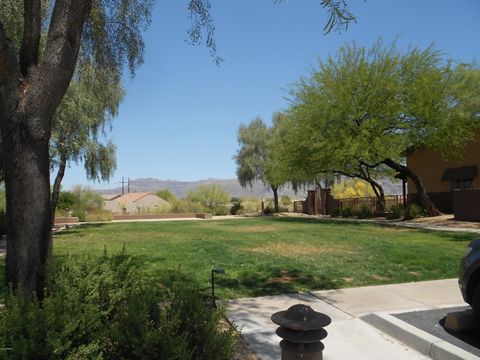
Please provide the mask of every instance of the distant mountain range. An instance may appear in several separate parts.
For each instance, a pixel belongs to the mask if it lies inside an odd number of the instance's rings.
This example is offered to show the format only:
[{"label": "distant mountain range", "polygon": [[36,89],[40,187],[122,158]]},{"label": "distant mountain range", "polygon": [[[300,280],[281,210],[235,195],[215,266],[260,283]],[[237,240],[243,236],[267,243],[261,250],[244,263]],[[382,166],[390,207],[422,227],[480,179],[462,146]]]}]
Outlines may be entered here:
[{"label": "distant mountain range", "polygon": [[[273,196],[271,189],[260,182],[255,182],[252,187],[242,188],[237,179],[210,179],[189,182],[173,180],[163,180],[152,178],[139,178],[130,180],[130,192],[141,192],[139,191],[155,192],[162,189],[169,189],[176,197],[181,198],[185,197],[189,191],[194,191],[198,186],[202,185],[217,184],[221,186],[233,197],[263,197],[268,198]],[[386,195],[400,195],[402,192],[402,187],[400,182],[392,182],[388,180],[381,181]],[[296,192],[291,187],[287,186],[279,189],[279,195],[287,195],[291,197],[300,199],[305,197],[306,189]],[[97,190],[101,194],[122,194],[122,188],[118,187],[113,189]],[[127,187],[125,184],[125,192],[127,192]]]}]

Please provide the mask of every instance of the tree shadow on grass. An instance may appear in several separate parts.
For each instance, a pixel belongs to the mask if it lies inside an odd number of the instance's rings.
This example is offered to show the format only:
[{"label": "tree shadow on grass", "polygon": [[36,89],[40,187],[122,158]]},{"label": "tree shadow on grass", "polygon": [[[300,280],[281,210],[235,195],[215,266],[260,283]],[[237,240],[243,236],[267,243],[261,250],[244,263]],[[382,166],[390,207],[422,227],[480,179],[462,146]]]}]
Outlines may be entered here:
[{"label": "tree shadow on grass", "polygon": [[227,292],[229,290],[238,293],[246,294],[244,296],[261,296],[285,294],[297,293],[303,291],[314,289],[332,289],[337,287],[336,282],[331,278],[322,275],[318,276],[307,273],[300,270],[286,270],[272,267],[270,268],[259,269],[256,271],[244,271],[232,277],[227,275],[217,279],[217,285]]}]

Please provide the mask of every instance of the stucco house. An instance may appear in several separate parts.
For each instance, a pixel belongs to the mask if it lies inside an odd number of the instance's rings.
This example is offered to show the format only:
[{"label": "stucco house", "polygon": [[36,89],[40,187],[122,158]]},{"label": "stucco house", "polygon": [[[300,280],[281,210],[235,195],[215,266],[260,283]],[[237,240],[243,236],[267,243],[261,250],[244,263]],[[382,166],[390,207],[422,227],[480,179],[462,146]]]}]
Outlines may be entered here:
[{"label": "stucco house", "polygon": [[[407,156],[407,166],[420,176],[431,199],[440,211],[446,213],[455,213],[456,219],[480,221],[480,177],[478,172],[480,167],[480,136],[475,140],[470,142],[466,145],[465,154],[461,160],[445,160],[439,152],[424,147],[419,149]],[[408,192],[410,196],[415,196],[417,190],[414,184],[409,179],[408,184]]]},{"label": "stucco house", "polygon": [[133,192],[126,194],[112,197],[112,198],[104,201],[104,209],[109,210],[114,214],[147,214],[155,212],[156,209],[170,205],[167,201],[150,192]]}]

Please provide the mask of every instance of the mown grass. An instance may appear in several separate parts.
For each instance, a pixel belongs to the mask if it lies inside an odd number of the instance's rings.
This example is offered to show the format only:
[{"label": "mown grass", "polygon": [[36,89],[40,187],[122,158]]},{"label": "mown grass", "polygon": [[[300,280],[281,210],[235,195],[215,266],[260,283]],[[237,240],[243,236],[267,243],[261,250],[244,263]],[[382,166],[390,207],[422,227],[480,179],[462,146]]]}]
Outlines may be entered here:
[{"label": "mown grass", "polygon": [[256,218],[252,219],[212,221],[146,222],[87,225],[55,235],[54,242],[54,254],[57,261],[67,254],[89,253],[101,256],[105,247],[109,253],[120,252],[124,244],[128,254],[133,255],[137,264],[153,286],[168,286],[172,279],[181,275],[185,281],[196,281],[207,290],[210,283],[210,272],[213,267],[225,268],[226,274],[217,276],[217,290],[220,297],[231,298],[266,295],[304,291],[457,277],[459,261],[469,241],[473,238],[473,234],[439,232],[393,228],[369,224],[292,218]]}]

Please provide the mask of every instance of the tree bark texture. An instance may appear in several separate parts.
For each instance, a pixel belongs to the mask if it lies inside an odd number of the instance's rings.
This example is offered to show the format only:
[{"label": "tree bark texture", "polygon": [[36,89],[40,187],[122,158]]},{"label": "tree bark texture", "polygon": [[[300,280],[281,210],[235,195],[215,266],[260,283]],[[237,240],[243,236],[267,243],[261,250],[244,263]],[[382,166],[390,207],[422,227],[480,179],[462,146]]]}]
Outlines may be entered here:
[{"label": "tree bark texture", "polygon": [[381,212],[385,213],[386,211],[386,204],[384,191],[381,185],[372,179],[364,179],[369,183],[373,190],[377,198],[377,201]]},{"label": "tree bark texture", "polygon": [[67,163],[67,156],[64,152],[60,156],[60,161],[57,174],[55,178],[52,190],[51,201],[51,223],[54,224],[55,218],[55,212],[58,204],[59,196],[61,188],[61,183],[64,176]]},{"label": "tree bark texture", "polygon": [[422,205],[426,209],[428,216],[437,216],[442,214],[436,207],[431,200],[421,179],[417,174],[407,167],[396,162],[389,158],[384,160],[384,164],[397,171],[405,177],[407,177],[411,179],[415,185],[417,192],[418,198]]},{"label": "tree bark texture", "polygon": [[4,155],[7,223],[7,250],[5,283],[26,296],[36,293],[41,298],[43,294],[45,275],[45,264],[51,253],[51,220],[49,162],[49,141],[51,134],[52,118],[68,87],[76,65],[80,43],[81,32],[90,7],[91,0],[57,0],[53,7],[44,55],[37,65],[40,24],[36,10],[40,9],[40,0],[24,0],[25,14],[24,34],[20,56],[0,23],[0,122]]},{"label": "tree bark texture", "polygon": [[277,213],[279,212],[279,206],[278,191],[278,187],[272,186],[271,185],[272,192],[273,190],[274,198],[274,212]]}]

